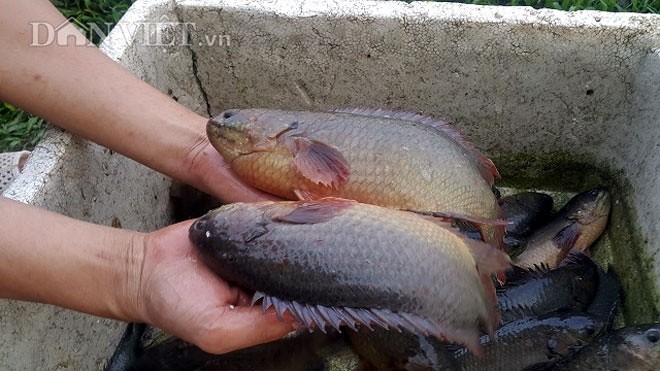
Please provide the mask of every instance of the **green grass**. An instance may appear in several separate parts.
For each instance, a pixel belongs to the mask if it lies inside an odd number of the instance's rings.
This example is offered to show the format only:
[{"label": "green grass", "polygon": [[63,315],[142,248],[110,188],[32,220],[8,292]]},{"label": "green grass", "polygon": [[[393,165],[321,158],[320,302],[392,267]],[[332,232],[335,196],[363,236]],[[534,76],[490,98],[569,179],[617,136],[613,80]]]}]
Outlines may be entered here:
[{"label": "green grass", "polygon": [[[485,5],[507,5],[530,6],[536,8],[548,8],[572,11],[576,10],[591,9],[616,12],[623,11],[645,13],[660,13],[660,0],[461,0],[456,2]],[[47,126],[42,120],[6,104],[0,102],[0,152],[24,149],[32,149],[41,138]],[[107,23],[116,24],[131,4],[133,0],[103,0],[99,1],[81,0],[54,0],[53,2],[67,18],[72,17],[82,24],[94,23],[101,27]],[[98,35],[93,35],[93,42],[99,43]]]},{"label": "green grass", "polygon": [[25,149],[32,149],[42,137],[48,125],[41,119],[35,116],[32,116],[6,103],[0,103],[0,152],[15,151]]}]

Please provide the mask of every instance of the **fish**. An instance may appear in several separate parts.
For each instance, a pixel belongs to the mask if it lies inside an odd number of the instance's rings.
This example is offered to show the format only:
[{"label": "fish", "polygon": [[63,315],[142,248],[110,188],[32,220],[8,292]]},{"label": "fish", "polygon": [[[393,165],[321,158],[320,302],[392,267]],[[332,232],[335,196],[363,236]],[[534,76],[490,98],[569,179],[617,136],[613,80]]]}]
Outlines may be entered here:
[{"label": "fish", "polygon": [[505,228],[505,248],[511,257],[519,255],[526,246],[527,237],[535,230],[549,219],[553,206],[553,198],[549,195],[538,192],[521,192],[516,194],[504,197],[499,200],[500,206],[505,219],[508,223]]},{"label": "fish", "polygon": [[189,238],[200,254],[201,260],[218,275],[244,289],[254,291],[254,301],[261,301],[264,309],[273,307],[279,316],[288,310],[295,319],[308,328],[324,331],[326,327],[357,329],[358,326],[392,328],[435,336],[445,341],[464,344],[475,352],[479,352],[479,328],[491,333],[499,321],[494,284],[489,275],[509,267],[510,258],[503,252],[486,243],[466,238],[432,217],[336,198],[324,198],[319,200],[245,203],[230,204],[211,211],[190,225]]},{"label": "fish", "polygon": [[[552,197],[546,194],[537,192],[522,192],[500,198],[498,197],[503,219],[508,223],[505,226],[505,234],[503,242],[505,251],[512,257],[519,255],[525,248],[527,244],[527,239],[531,233],[549,219],[553,205],[553,201]],[[476,239],[482,239],[480,231],[473,229],[462,230],[468,237]],[[497,190],[496,196],[500,193]]]},{"label": "fish", "polygon": [[602,233],[607,225],[611,204],[611,198],[609,192],[603,188],[597,188],[578,194],[569,200],[552,218],[550,222],[532,234],[529,238],[527,249],[514,259],[515,264],[522,267],[532,267],[542,265],[548,268],[557,267],[573,248],[584,252]]},{"label": "fish", "polygon": [[653,323],[619,329],[604,336],[579,350],[574,356],[558,362],[551,370],[558,371],[576,371],[583,370],[612,371],[616,370],[643,371],[656,371],[660,369],[660,324]]},{"label": "fish", "polygon": [[135,360],[139,358],[142,354],[141,339],[146,329],[146,325],[138,323],[128,323],[120,341],[104,369],[106,371],[125,371],[129,369]]},{"label": "fish", "polygon": [[507,272],[507,284],[497,289],[498,304],[500,309],[501,320],[503,324],[527,317],[532,317],[559,310],[578,312],[586,310],[591,304],[599,284],[599,267],[591,258],[582,253],[573,253],[558,267],[553,269],[535,268],[521,268],[514,266]]},{"label": "fish", "polygon": [[500,205],[504,215],[508,223],[505,229],[507,235],[512,235],[524,237],[529,235],[550,217],[553,206],[553,199],[550,195],[538,192],[520,192],[500,199]]},{"label": "fish", "polygon": [[376,328],[372,331],[364,328],[357,332],[348,332],[347,336],[354,351],[365,361],[377,370],[382,371],[411,371],[434,370],[460,370],[452,354],[445,348],[445,344],[438,341],[435,337],[412,333],[408,331],[397,332]]},{"label": "fish", "polygon": [[501,247],[505,227],[482,222],[500,218],[501,211],[492,188],[495,179],[501,177],[494,163],[471,144],[451,125],[441,120],[419,114],[378,109],[341,109],[329,112],[286,111],[266,109],[231,109],[207,121],[207,135],[210,142],[229,164],[234,172],[249,185],[288,200],[307,200],[333,196],[396,209],[442,213],[476,224],[486,242]]},{"label": "fish", "polygon": [[599,317],[605,321],[607,330],[611,330],[618,309],[622,300],[623,289],[622,284],[616,272],[613,267],[609,267],[606,273],[602,268],[598,267],[598,286],[592,301],[586,309],[586,312]]},{"label": "fish", "polygon": [[232,371],[256,370],[263,371],[324,371],[329,369],[327,363],[339,349],[348,350],[346,343],[339,334],[331,334],[309,333],[300,331],[279,340],[219,355],[207,353],[194,345],[175,337],[166,337],[160,341],[150,344],[142,338],[140,345],[140,354],[122,368],[115,368],[116,371],[213,371],[217,370]]},{"label": "fish", "polygon": [[509,323],[499,328],[493,337],[486,335],[480,339],[484,347],[484,355],[480,357],[470,353],[464,348],[454,349],[454,356],[461,370],[466,371],[486,370],[493,371],[498,370],[507,371],[540,368],[550,366],[567,355],[571,354],[598,336],[602,332],[603,323],[599,318],[584,313],[552,313],[539,317],[530,317]]}]

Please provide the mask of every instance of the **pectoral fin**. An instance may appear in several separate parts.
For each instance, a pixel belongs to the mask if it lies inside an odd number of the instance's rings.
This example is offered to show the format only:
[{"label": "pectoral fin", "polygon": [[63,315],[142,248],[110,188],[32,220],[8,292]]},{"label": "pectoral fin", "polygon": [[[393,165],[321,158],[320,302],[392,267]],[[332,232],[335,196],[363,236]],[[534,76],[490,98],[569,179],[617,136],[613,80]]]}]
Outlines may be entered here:
[{"label": "pectoral fin", "polygon": [[316,184],[337,189],[343,185],[350,175],[348,163],[341,153],[337,149],[322,142],[302,137],[295,137],[291,139],[290,149],[294,155],[293,163],[299,172],[306,178]]},{"label": "pectoral fin", "polygon": [[555,246],[559,249],[557,260],[557,265],[566,257],[571,250],[575,244],[580,235],[579,227],[577,223],[573,223],[559,231],[553,238],[553,242]]},{"label": "pectoral fin", "polygon": [[299,202],[297,206],[292,210],[282,215],[277,215],[273,217],[274,221],[293,224],[313,224],[325,222],[331,219],[342,211],[356,203],[355,201],[344,199],[331,197],[327,197],[318,200]]}]

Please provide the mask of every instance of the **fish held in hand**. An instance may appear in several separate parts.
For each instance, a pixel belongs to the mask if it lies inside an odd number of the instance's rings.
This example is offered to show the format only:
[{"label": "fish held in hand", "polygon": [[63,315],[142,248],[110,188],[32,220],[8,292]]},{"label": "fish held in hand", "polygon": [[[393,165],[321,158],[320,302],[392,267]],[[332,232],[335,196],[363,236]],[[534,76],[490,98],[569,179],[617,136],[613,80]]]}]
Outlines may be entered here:
[{"label": "fish held in hand", "polygon": [[348,327],[355,329],[359,326],[403,329],[466,345],[472,350],[479,352],[479,327],[491,332],[499,321],[493,282],[489,277],[491,273],[505,269],[511,262],[506,254],[485,243],[464,238],[458,233],[429,217],[336,198],[325,198],[320,200],[292,202],[268,202],[227,205],[210,212],[190,226],[190,239],[198,249],[203,260],[216,274],[246,289],[256,291],[255,300],[261,300],[264,308],[273,307],[280,316],[287,310],[300,322],[309,328]]},{"label": "fish held in hand", "polygon": [[547,225],[534,232],[529,239],[526,250],[516,257],[515,264],[522,267],[533,267],[537,265],[543,265],[549,268],[555,268],[567,256],[571,249],[586,251],[602,233],[606,227],[611,206],[611,198],[609,192],[602,188],[597,188],[579,194],[570,199],[567,203],[552,219]]},{"label": "fish held in hand", "polygon": [[[382,110],[353,109],[321,112],[285,111],[264,109],[227,110],[207,123],[207,134],[211,143],[227,161],[238,176],[253,187],[291,200],[302,199],[316,199],[328,196],[340,197],[391,208],[419,211],[445,212],[457,216],[464,216],[478,223],[480,219],[496,219],[500,217],[500,208],[490,186],[499,175],[494,164],[461,136],[458,131],[445,122],[417,114]],[[501,247],[504,226],[485,225],[480,227],[484,240]]]}]

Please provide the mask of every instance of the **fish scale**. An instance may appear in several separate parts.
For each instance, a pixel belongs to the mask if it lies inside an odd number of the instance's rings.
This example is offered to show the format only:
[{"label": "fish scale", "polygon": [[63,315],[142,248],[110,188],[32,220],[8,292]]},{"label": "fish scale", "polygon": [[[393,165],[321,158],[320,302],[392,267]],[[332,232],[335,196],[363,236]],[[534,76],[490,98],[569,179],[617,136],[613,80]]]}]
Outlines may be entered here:
[{"label": "fish scale", "polygon": [[[262,293],[265,307],[276,304],[287,306],[300,321],[309,325],[316,312],[336,312],[338,316],[368,325],[370,317],[383,315],[393,327],[407,326],[415,330],[432,328],[437,336],[475,346],[478,342],[478,327],[490,328],[494,325],[485,295],[483,277],[508,265],[508,256],[481,242],[463,238],[453,231],[417,214],[333,198],[306,202],[268,202],[226,205],[209,213],[194,223],[190,231],[190,239],[199,250],[203,261],[222,277],[244,288]],[[495,254],[489,261],[491,271],[479,271],[474,257],[479,247]],[[492,281],[487,280],[492,290]]]},{"label": "fish scale", "polygon": [[[499,176],[492,162],[479,153],[445,122],[414,114],[379,110],[356,110],[349,112],[305,112],[253,109],[227,111],[208,122],[207,129],[209,140],[228,162],[241,179],[258,189],[289,199],[299,199],[301,195],[313,199],[329,196],[345,198],[386,207],[419,211],[444,212],[491,220],[500,218],[500,210],[491,188],[493,177]],[[503,226],[482,225],[486,241],[502,247]]]}]

